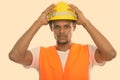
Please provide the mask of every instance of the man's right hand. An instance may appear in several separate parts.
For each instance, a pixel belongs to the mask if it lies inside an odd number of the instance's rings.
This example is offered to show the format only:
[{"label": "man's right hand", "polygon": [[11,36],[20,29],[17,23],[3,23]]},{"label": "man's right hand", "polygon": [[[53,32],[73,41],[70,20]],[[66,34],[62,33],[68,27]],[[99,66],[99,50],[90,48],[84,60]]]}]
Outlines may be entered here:
[{"label": "man's right hand", "polygon": [[49,24],[48,23],[47,15],[52,11],[55,5],[53,4],[51,5],[44,11],[42,13],[38,19],[37,21],[41,23],[39,24],[45,25]]}]

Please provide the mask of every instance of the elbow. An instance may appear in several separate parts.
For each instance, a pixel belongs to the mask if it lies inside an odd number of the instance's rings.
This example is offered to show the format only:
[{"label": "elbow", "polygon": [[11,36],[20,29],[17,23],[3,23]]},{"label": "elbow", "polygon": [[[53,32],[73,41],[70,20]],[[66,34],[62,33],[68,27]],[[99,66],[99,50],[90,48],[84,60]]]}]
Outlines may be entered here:
[{"label": "elbow", "polygon": [[107,61],[111,61],[113,59],[117,56],[117,52],[114,50],[112,50],[112,51],[108,53],[110,54],[108,58],[107,56]]},{"label": "elbow", "polygon": [[117,52],[114,50],[113,49],[112,55],[112,59],[116,57],[117,56]]},{"label": "elbow", "polygon": [[16,62],[16,58],[14,54],[15,53],[10,52],[8,56],[10,60],[14,61],[15,62]]},{"label": "elbow", "polygon": [[13,57],[11,51],[8,56],[10,60],[13,60]]},{"label": "elbow", "polygon": [[14,61],[14,62],[18,63],[22,60],[20,56],[21,55],[19,55],[15,52],[10,52],[8,56],[10,60]]}]

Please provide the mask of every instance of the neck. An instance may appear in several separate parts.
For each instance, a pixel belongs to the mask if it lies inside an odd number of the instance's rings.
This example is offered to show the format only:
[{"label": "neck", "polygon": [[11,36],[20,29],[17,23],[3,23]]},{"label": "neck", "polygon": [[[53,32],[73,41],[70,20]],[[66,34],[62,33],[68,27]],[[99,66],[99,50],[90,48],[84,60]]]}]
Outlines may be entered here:
[{"label": "neck", "polygon": [[57,44],[57,48],[56,46],[57,50],[64,51],[65,51],[71,48],[72,43],[68,43],[64,44]]}]

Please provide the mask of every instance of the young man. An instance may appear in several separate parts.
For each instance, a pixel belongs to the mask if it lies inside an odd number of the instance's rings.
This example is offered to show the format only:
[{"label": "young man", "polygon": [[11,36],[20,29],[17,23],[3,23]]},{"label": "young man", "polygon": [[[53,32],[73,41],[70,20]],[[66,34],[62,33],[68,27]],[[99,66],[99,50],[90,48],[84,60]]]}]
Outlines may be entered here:
[{"label": "young man", "polygon": [[[89,76],[91,67],[96,64],[103,64],[108,61],[112,60],[116,55],[116,52],[112,46],[104,36],[98,31],[82,13],[77,7],[71,4],[71,5],[66,4],[68,3],[61,2],[56,5],[53,4],[46,9],[41,15],[34,23],[25,33],[17,42],[9,54],[9,58],[15,62],[19,63],[23,65],[36,68],[39,72],[40,80],[89,80]],[[50,28],[53,33],[56,40],[56,45],[54,46],[46,47],[48,48],[42,47],[36,48],[32,50],[28,50],[29,45],[32,39],[38,30],[44,25],[48,25],[49,23],[50,27]],[[73,43],[72,44],[71,37],[72,31],[75,30],[76,26],[76,24],[78,25],[82,25],[87,31],[90,35],[97,47],[97,48],[94,47],[90,45],[84,45]]]}]

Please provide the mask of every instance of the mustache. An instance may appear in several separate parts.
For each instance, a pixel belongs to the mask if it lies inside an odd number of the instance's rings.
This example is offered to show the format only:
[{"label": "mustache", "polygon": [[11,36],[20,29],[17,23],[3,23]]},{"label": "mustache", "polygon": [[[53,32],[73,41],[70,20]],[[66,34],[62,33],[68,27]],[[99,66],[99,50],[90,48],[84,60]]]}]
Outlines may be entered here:
[{"label": "mustache", "polygon": [[67,37],[67,35],[57,35],[57,37]]},{"label": "mustache", "polygon": [[57,35],[57,39],[58,38],[62,37],[67,38],[67,35]]}]

